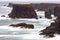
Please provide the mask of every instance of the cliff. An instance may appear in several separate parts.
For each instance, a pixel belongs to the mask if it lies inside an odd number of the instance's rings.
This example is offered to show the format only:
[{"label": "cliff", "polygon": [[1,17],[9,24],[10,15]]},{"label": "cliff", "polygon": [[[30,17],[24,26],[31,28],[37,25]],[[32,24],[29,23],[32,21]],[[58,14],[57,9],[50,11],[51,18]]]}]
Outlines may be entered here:
[{"label": "cliff", "polygon": [[[52,24],[41,31],[42,33],[39,34],[44,35],[45,35],[49,37],[54,37],[54,34],[60,34],[60,12],[59,12],[55,9],[54,13],[55,12],[59,14],[57,18],[54,23],[50,23]],[[60,8],[58,8],[59,9],[60,11]]]},{"label": "cliff", "polygon": [[[57,6],[60,5],[60,4],[55,4],[55,3],[38,3],[38,4],[32,4],[32,5],[34,9],[38,9],[38,11],[45,11],[45,18],[51,19],[51,14],[54,14],[54,16],[56,16],[57,17],[59,15],[59,13],[56,13],[57,11],[60,12],[58,7]],[[56,10],[56,11],[55,10]],[[54,11],[55,11],[55,12]]]},{"label": "cliff", "polygon": [[36,18],[37,20],[37,15],[33,8],[32,9],[32,5],[30,4],[13,4],[12,6],[13,8],[11,13],[7,15],[11,18]]},{"label": "cliff", "polygon": [[[60,12],[58,6],[59,4],[60,6],[60,4],[50,3],[32,3],[31,5],[33,9],[38,9],[38,11],[45,11],[45,18],[51,19],[51,14],[55,14],[53,15],[57,17],[59,14],[60,13],[56,13],[56,11]],[[11,7],[15,4],[11,3],[8,3],[10,4],[7,6]],[[54,11],[55,11],[55,12],[54,13]]]}]

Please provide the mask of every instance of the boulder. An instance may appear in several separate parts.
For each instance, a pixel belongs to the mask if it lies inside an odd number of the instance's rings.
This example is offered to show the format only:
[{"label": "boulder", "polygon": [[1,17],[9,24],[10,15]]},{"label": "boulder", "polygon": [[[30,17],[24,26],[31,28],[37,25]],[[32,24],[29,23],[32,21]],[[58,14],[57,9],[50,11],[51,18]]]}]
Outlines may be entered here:
[{"label": "boulder", "polygon": [[33,18],[37,19],[37,15],[33,8],[31,4],[13,4],[12,8],[13,6],[13,8],[11,12],[12,13],[10,13],[7,15],[11,18],[15,18],[13,19],[18,18]]}]

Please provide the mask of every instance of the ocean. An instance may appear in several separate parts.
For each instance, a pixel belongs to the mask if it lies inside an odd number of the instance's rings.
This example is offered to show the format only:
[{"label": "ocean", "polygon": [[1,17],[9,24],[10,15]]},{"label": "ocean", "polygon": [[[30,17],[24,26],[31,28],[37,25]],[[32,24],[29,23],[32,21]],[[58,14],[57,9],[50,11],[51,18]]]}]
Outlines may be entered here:
[{"label": "ocean", "polygon": [[[55,34],[56,36],[57,37],[49,38],[48,38],[43,35],[39,35],[40,31],[47,27],[48,25],[49,27],[51,23],[54,22],[53,20],[55,17],[51,19],[49,19],[45,18],[44,13],[45,12],[40,11],[36,11],[37,15],[38,15],[38,19],[37,20],[35,19],[25,19],[27,18],[19,19],[12,19],[8,17],[8,13],[10,13],[12,9],[13,8],[8,7],[0,6],[0,40],[56,40],[60,39],[60,37],[59,39],[60,35]],[[17,27],[19,28],[15,28],[8,26],[11,24],[17,24],[18,23],[22,23],[33,24],[34,25],[34,29],[29,29],[21,28]],[[6,17],[1,17],[1,15],[6,15]],[[42,18],[39,18],[39,16],[42,16]],[[39,15],[39,13],[40,13],[40,14]]]}]

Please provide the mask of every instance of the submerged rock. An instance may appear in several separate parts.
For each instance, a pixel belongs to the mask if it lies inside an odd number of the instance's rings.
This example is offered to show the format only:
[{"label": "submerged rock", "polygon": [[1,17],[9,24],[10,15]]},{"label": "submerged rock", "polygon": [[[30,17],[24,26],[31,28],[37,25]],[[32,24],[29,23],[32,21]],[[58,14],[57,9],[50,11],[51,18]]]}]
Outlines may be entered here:
[{"label": "submerged rock", "polygon": [[13,8],[11,13],[7,15],[11,18],[36,18],[37,20],[37,15],[33,8],[31,4],[13,4]]},{"label": "submerged rock", "polygon": [[24,28],[28,28],[31,29],[29,28],[34,29],[34,25],[30,24],[23,23],[19,23],[17,24],[12,24],[9,26],[17,27]]}]

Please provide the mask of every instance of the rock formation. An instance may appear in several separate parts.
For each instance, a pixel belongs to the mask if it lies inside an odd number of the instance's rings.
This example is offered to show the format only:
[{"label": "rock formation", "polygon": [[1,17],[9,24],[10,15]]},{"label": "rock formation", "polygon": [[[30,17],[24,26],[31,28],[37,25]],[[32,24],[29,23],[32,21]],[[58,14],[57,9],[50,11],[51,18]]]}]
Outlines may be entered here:
[{"label": "rock formation", "polygon": [[51,16],[52,12],[50,8],[47,8],[45,11],[45,18],[51,19],[52,17]]},{"label": "rock formation", "polygon": [[5,17],[5,15],[0,16],[3,17]]},{"label": "rock formation", "polygon": [[54,15],[57,17],[60,13],[60,5],[57,5],[54,9]]},{"label": "rock formation", "polygon": [[10,3],[9,2],[8,7],[12,7],[13,5],[14,4]]},{"label": "rock formation", "polygon": [[34,25],[30,24],[23,23],[20,23],[16,24],[12,24],[8,26],[11,26],[16,27],[25,28],[34,29]]},{"label": "rock formation", "polygon": [[[45,11],[45,17],[49,19],[51,19],[51,14],[54,14],[54,16],[58,16],[60,11],[58,10],[60,9],[58,5],[60,5],[60,4],[50,3],[38,3],[36,4],[32,4],[32,5],[34,9],[38,9],[38,11]],[[50,10],[51,11],[48,11],[48,7]],[[46,12],[47,9],[48,12]],[[55,11],[55,12],[54,13],[54,11]]]},{"label": "rock formation", "polygon": [[32,9],[32,5],[30,4],[13,4],[13,8],[11,13],[7,15],[11,18],[36,18],[37,20],[37,15],[33,8]]},{"label": "rock formation", "polygon": [[51,23],[51,25],[47,27],[45,27],[47,28],[40,31],[43,32],[39,34],[45,35],[50,37],[54,37],[54,34],[60,34],[60,14],[55,21],[54,23]]},{"label": "rock formation", "polygon": [[54,34],[60,34],[60,16],[60,12],[58,12],[57,9],[59,10],[60,10],[60,8],[58,9],[58,8],[54,10],[56,10],[57,11],[53,11],[55,12],[59,14],[59,15],[55,14],[58,16],[54,23],[51,23],[51,25],[40,31],[43,32],[39,34],[45,35],[50,37],[54,37]]}]

